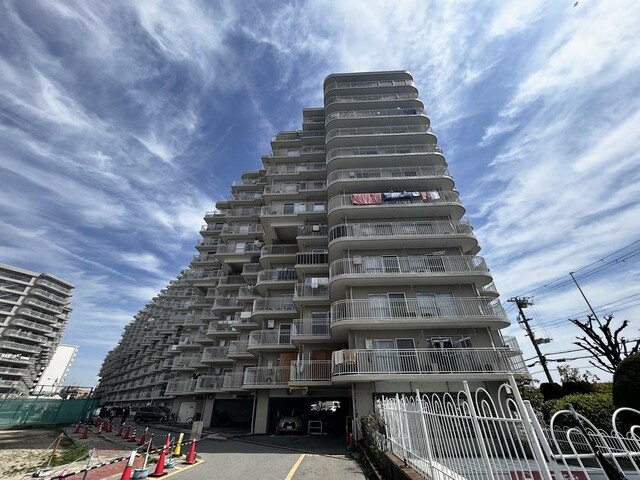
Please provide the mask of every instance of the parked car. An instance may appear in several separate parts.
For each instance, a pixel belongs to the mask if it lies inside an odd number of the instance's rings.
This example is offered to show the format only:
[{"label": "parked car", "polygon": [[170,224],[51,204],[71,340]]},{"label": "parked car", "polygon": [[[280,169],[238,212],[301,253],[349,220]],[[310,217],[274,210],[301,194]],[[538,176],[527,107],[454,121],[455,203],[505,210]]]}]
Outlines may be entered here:
[{"label": "parked car", "polygon": [[154,406],[142,406],[137,409],[134,416],[134,422],[139,423],[149,422],[152,423],[159,423],[167,421],[168,415],[164,410],[158,407]]},{"label": "parked car", "polygon": [[279,433],[298,433],[302,432],[302,419],[299,417],[283,417],[279,419],[278,429]]}]

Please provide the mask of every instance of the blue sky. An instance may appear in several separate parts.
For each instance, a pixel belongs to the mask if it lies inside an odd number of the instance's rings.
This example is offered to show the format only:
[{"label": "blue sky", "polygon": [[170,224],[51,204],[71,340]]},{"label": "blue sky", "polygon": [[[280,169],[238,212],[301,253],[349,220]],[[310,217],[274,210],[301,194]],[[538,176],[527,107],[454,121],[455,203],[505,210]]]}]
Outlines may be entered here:
[{"label": "blue sky", "polygon": [[[640,238],[640,157],[637,146],[640,121],[640,2],[631,1],[529,1],[479,2],[377,1],[243,2],[61,1],[0,1],[0,262],[55,274],[76,284],[71,320],[63,341],[81,346],[67,383],[93,384],[101,361],[132,316],[191,260],[204,212],[214,208],[215,201],[228,196],[228,185],[245,170],[257,168],[275,131],[299,128],[302,108],[322,105],[322,79],[331,72],[406,69],[412,72],[471,218],[503,298],[523,293],[596,260]],[[569,350],[576,330],[563,320],[586,309],[578,292],[569,286],[538,295],[532,315],[538,332],[555,340],[545,351]],[[638,294],[639,256],[584,279],[583,286],[595,306]],[[616,315],[631,319],[634,336],[639,336],[638,308],[629,300]],[[517,335],[527,358],[533,353],[518,326],[507,329]]]}]

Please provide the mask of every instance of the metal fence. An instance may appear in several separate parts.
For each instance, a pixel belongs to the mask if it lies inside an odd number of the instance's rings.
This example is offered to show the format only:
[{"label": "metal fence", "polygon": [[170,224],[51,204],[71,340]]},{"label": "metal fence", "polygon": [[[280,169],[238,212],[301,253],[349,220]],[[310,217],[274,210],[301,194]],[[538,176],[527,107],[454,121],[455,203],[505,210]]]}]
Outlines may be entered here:
[{"label": "metal fence", "polygon": [[0,399],[0,428],[8,428],[44,425],[68,425],[87,418],[99,404],[97,399],[92,398],[82,399],[65,399],[43,396],[36,396],[32,397],[20,397]]}]

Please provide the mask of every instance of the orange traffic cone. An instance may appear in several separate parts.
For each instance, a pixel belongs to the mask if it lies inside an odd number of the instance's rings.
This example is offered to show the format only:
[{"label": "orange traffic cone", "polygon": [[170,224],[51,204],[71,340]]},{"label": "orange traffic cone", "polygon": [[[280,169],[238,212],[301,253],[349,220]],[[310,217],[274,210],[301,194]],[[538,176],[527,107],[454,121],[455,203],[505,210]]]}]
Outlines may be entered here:
[{"label": "orange traffic cone", "polygon": [[144,445],[146,441],[146,435],[148,430],[148,426],[144,431],[142,435],[138,444],[140,446]]},{"label": "orange traffic cone", "polygon": [[136,437],[136,430],[135,427],[131,436],[128,441],[132,443],[133,443],[137,442]]},{"label": "orange traffic cone", "polygon": [[120,425],[117,431],[116,436],[123,436],[123,427],[124,426]]},{"label": "orange traffic cone", "polygon": [[191,441],[191,446],[188,454],[183,464],[191,465],[196,463],[196,441],[195,439]]},{"label": "orange traffic cone", "polygon": [[132,426],[128,425],[124,435],[123,438],[125,440],[129,440],[131,431],[131,427]]},{"label": "orange traffic cone", "polygon": [[160,454],[156,467],[153,474],[149,475],[149,477],[161,477],[167,475],[167,474],[164,470],[165,466],[166,454],[166,447],[163,447]]},{"label": "orange traffic cone", "polygon": [[165,443],[165,448],[168,448],[170,444],[171,440],[170,434],[167,434],[167,437]]},{"label": "orange traffic cone", "polygon": [[73,433],[78,434],[76,433],[80,433],[81,423],[79,422],[77,422],[76,426],[75,424],[75,428],[73,432]]},{"label": "orange traffic cone", "polygon": [[135,460],[136,450],[132,450],[131,454],[120,479],[121,480],[131,480],[131,475],[133,468],[134,462]]},{"label": "orange traffic cone", "polygon": [[87,439],[88,437],[89,431],[89,427],[90,426],[86,425],[84,430],[81,436],[81,439]]}]

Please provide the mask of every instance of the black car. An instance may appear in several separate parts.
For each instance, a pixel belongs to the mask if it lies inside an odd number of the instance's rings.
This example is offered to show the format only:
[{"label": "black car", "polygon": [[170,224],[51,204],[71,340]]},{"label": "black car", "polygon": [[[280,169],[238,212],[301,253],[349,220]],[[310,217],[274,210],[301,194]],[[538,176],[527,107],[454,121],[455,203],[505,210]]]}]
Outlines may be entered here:
[{"label": "black car", "polygon": [[139,423],[149,422],[152,423],[159,423],[164,422],[168,419],[168,414],[162,409],[158,407],[154,406],[144,406],[138,408],[135,413],[134,422]]}]

